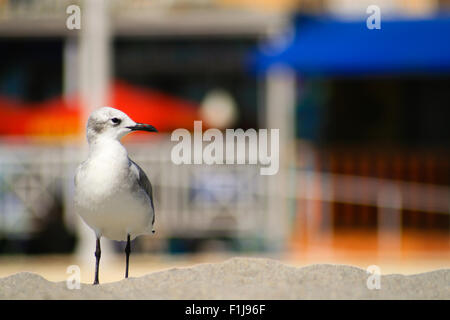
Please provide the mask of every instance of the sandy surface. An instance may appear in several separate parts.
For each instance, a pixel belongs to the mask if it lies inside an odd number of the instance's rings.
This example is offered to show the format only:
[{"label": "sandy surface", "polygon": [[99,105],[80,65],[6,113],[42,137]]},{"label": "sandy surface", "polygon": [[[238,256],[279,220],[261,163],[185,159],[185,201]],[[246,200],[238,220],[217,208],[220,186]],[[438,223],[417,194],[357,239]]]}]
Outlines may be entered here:
[{"label": "sandy surface", "polygon": [[366,283],[369,275],[365,270],[351,266],[318,264],[299,268],[283,264],[275,260],[256,258],[234,258],[220,263],[204,264],[183,268],[175,268],[158,272],[154,272],[144,276],[96,286],[82,284],[80,289],[69,290],[65,282],[51,282],[34,273],[22,272],[0,279],[0,299],[450,299],[450,269],[443,269],[415,275],[381,275],[381,290],[368,290]]}]

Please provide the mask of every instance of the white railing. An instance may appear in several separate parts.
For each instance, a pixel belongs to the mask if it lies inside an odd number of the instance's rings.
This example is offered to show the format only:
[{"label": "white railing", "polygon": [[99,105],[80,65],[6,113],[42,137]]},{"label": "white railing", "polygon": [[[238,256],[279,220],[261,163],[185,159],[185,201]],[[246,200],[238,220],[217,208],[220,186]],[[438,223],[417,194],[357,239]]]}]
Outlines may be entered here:
[{"label": "white railing", "polygon": [[[129,155],[147,172],[154,188],[154,196],[157,218],[158,234],[164,236],[183,235],[196,237],[225,234],[233,236],[263,234],[264,220],[267,216],[265,201],[265,177],[259,174],[259,167],[255,165],[215,165],[211,166],[189,165],[175,165],[169,160],[172,143],[164,142],[160,143],[128,144]],[[74,222],[74,213],[72,209],[73,179],[77,165],[83,161],[87,151],[75,146],[45,147],[0,145],[0,176],[1,180],[0,207],[0,230],[8,231],[12,224],[2,223],[6,217],[15,216],[19,225],[9,231],[34,232],[33,226],[29,222],[34,216],[43,216],[52,199],[50,192],[54,186],[61,186],[63,195],[66,220],[71,227]]]},{"label": "white railing", "polygon": [[[308,170],[297,168],[287,173],[294,185],[278,189],[269,188],[270,176],[260,176],[258,165],[175,165],[170,160],[170,152],[173,145],[166,137],[160,142],[127,144],[130,156],[146,171],[154,187],[158,238],[162,239],[173,236],[194,237],[226,236],[268,238],[269,223],[282,219],[289,219],[284,213],[271,209],[270,200],[285,201],[320,201],[326,204],[336,202],[374,206],[378,207],[379,221],[388,221],[386,227],[399,229],[398,219],[390,220],[385,215],[397,215],[403,209],[449,214],[450,190],[449,186],[441,186],[356,176],[340,175],[315,171],[314,167]],[[2,143],[0,147],[0,233],[24,234],[36,231],[32,219],[45,219],[46,211],[55,199],[53,193],[59,190],[62,195],[65,219],[69,227],[75,227],[76,216],[72,209],[73,179],[76,167],[86,156],[87,150],[75,145],[39,146]],[[307,210],[299,214],[311,215],[317,212]],[[290,207],[290,213],[297,214],[295,205]],[[323,215],[330,214],[331,210],[324,210]],[[281,189],[290,191],[281,195]],[[292,230],[286,228],[284,236]],[[383,228],[384,224],[380,223],[378,227]]]}]

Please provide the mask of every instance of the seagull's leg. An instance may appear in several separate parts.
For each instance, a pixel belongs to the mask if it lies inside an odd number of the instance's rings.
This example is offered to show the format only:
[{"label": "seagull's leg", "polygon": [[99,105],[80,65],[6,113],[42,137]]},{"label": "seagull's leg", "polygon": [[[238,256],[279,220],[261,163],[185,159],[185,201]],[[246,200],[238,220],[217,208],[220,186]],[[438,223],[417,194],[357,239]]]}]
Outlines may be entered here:
[{"label": "seagull's leg", "polygon": [[129,262],[129,257],[131,252],[130,241],[130,236],[128,233],[127,238],[127,243],[125,248],[126,258],[126,265],[125,278],[128,278]]},{"label": "seagull's leg", "polygon": [[95,279],[93,285],[95,285],[99,284],[99,266],[101,254],[100,242],[100,238],[99,236],[96,240],[96,249],[95,254],[96,260],[95,275]]}]

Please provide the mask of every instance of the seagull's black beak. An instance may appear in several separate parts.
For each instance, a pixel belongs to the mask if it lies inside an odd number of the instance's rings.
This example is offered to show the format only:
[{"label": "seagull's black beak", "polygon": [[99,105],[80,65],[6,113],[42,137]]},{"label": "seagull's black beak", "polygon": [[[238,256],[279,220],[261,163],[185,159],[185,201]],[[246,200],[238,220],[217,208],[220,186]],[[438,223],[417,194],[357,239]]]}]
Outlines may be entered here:
[{"label": "seagull's black beak", "polygon": [[158,132],[156,128],[151,125],[147,124],[140,123],[136,123],[136,125],[132,126],[127,126],[127,128],[133,131],[143,131],[154,132]]}]

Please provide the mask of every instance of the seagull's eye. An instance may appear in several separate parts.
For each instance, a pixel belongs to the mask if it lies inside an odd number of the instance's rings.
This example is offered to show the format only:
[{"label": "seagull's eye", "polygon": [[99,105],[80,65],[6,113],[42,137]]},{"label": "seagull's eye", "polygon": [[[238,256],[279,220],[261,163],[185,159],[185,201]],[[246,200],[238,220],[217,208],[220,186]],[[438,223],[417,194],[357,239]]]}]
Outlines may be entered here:
[{"label": "seagull's eye", "polygon": [[113,118],[111,119],[112,123],[116,124],[120,124],[121,120],[117,118]]}]

